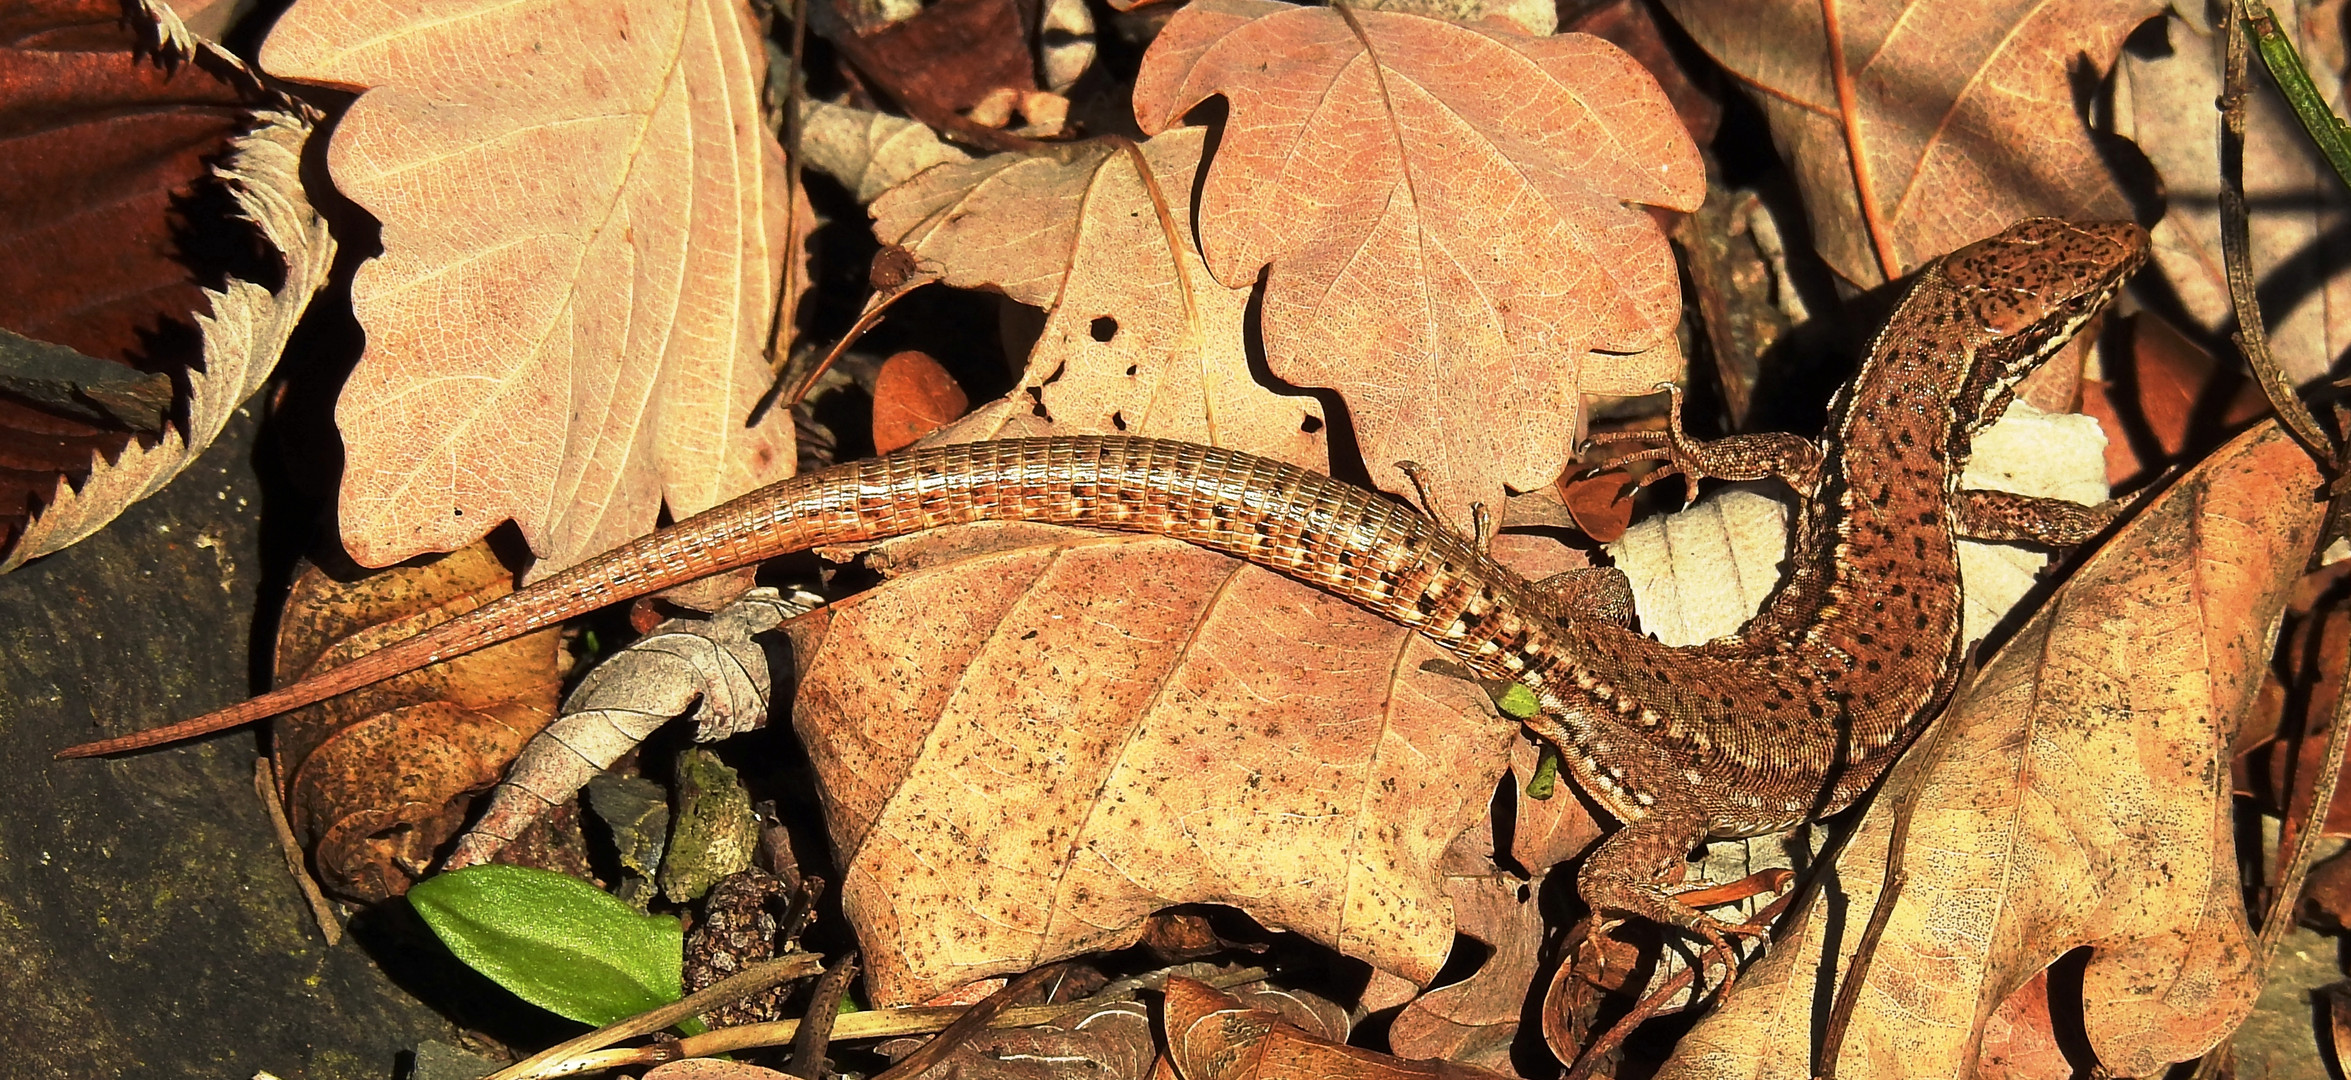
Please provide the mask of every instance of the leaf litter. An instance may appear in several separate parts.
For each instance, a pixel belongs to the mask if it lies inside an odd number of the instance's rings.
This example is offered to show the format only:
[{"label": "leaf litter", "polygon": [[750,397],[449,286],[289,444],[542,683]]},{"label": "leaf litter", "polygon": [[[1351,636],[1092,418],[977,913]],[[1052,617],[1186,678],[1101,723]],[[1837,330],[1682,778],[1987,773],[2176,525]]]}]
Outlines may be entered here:
[{"label": "leaf litter", "polygon": [[[1561,480],[1588,394],[1638,395],[1682,368],[1682,301],[1666,228],[1699,201],[1708,169],[1687,128],[1712,128],[1710,90],[1667,51],[1626,52],[1544,24],[1199,0],[1112,30],[1158,34],[1132,75],[1140,138],[1051,145],[975,133],[1044,108],[1045,24],[1002,4],[916,17],[1007,21],[984,50],[916,76],[862,30],[825,29],[850,62],[803,72],[842,100],[808,103],[807,163],[842,177],[912,277],[1036,308],[1035,340],[1007,333],[1009,393],[964,416],[938,375],[988,386],[948,350],[920,388],[890,388],[894,443],[1053,433],[1147,433],[1235,447],[1365,479],[1468,529],[1470,508]],[[874,1003],[922,1001],[980,979],[1142,942],[1169,905],[1225,904],[1275,935],[1208,933],[1202,948],[1330,955],[1370,967],[1333,1009],[1398,1009],[1378,1039],[1421,1066],[1341,1045],[1350,1035],[1166,983],[1160,1063],[1144,1012],[1114,1004],[1074,1027],[967,1044],[958,1067],[998,1075],[1006,1056],[1075,1054],[1111,1075],[1552,1071],[1529,1053],[1573,1054],[1544,1015],[1593,953],[1567,941],[1563,861],[1602,830],[1564,787],[1538,798],[1544,753],[1416,636],[1278,577],[1164,540],[1035,528],[979,527],[832,553],[836,573],[881,584],[786,625],[799,670],[791,723],[810,761],[794,779],[819,806]],[[262,45],[272,72],[362,90],[324,154],[337,185],[385,223],[385,248],[353,290],[370,349],[344,400],[344,544],[364,561],[393,561],[516,520],[546,570],[789,468],[791,410],[756,408],[802,320],[776,284],[815,222],[757,117],[766,64],[754,15],[713,2],[594,16],[468,15],[442,27],[337,23],[326,0],[302,0]],[[2031,620],[1992,600],[1980,616],[2010,632],[1940,736],[1874,809],[1838,869],[1850,912],[1866,911],[1900,810],[1910,879],[1864,974],[1842,1063],[1849,1076],[1901,1073],[1898,1057],[2018,1069],[2055,1063],[2049,960],[2086,943],[2082,1012],[2103,1065],[2144,1072],[2212,1045],[2249,1009],[2253,990],[2220,757],[2268,659],[2268,627],[2317,527],[2304,460],[2274,433],[2242,442],[2157,498],[2099,554],[2010,574]],[[1875,7],[1839,6],[1850,109],[1814,7],[1723,15],[1679,2],[1667,8],[1759,101],[1816,224],[1817,258],[1862,286],[2030,213],[2119,217],[2127,211],[2070,81],[2110,67],[2144,8],[2079,4],[2045,10],[2001,38],[1995,12],[1932,39]],[[389,895],[422,871],[511,746],[466,753],[427,796],[369,794],[369,769],[430,739],[362,739],[281,727],[290,791],[345,790],[306,812],[318,864],[355,896]],[[1818,923],[1797,923],[1663,1068],[1761,1075],[1812,1068]],[[629,778],[681,768],[674,749],[637,742],[667,715],[721,704],[716,732],[757,725],[770,693],[694,676],[628,704],[631,728],[563,761],[531,813],[557,808],[600,766]],[[2145,473],[2199,449],[2197,427],[2087,384],[2063,372],[2031,400],[2062,410],[2088,386],[2116,468]],[[776,834],[727,794],[720,869],[681,891],[735,894],[744,851],[773,866]],[[1495,541],[1532,578],[1586,562],[1548,526]],[[1706,605],[1726,578],[1770,587],[1770,557],[1734,574],[1700,563],[1662,579]],[[2189,136],[2164,133],[2151,95],[2137,133],[2166,172],[2192,171]],[[2216,325],[2188,262],[2165,267],[2188,301],[2190,339]],[[748,675],[765,618],[710,656]],[[890,48],[944,61],[949,51],[916,26]],[[742,772],[749,799],[773,797],[780,777],[763,762]],[[418,808],[395,837],[368,815],[405,798]],[[648,139],[618,156],[593,133],[609,121]],[[387,717],[442,709],[381,688]],[[1822,293],[1775,301],[1784,312],[1840,310]],[[2263,759],[2306,775],[2314,742]],[[249,334],[265,372],[284,338]],[[1590,12],[1570,24],[1647,38]],[[1392,463],[1422,461],[1425,496]],[[1053,78],[1083,117],[1085,85]],[[566,255],[509,265],[540,242]],[[1767,347],[1755,407],[1774,389]],[[630,873],[667,874],[665,849]],[[394,407],[414,385],[438,404]]]}]

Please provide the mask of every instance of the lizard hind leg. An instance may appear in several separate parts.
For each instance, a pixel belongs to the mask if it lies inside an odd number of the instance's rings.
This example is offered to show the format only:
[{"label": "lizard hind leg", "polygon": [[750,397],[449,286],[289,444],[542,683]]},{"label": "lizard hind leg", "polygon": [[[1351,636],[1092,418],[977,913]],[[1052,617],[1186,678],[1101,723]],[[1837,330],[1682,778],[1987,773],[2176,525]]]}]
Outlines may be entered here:
[{"label": "lizard hind leg", "polygon": [[1660,801],[1649,813],[1604,839],[1588,856],[1578,876],[1578,891],[1597,919],[1605,913],[1637,917],[1677,929],[1702,940],[1708,946],[1700,955],[1700,965],[1719,953],[1725,970],[1716,992],[1726,995],[1735,978],[1738,958],[1729,941],[1729,936],[1761,936],[1758,929],[1726,922],[1693,908],[1668,886],[1683,872],[1689,852],[1707,837],[1706,820],[1692,807]]}]

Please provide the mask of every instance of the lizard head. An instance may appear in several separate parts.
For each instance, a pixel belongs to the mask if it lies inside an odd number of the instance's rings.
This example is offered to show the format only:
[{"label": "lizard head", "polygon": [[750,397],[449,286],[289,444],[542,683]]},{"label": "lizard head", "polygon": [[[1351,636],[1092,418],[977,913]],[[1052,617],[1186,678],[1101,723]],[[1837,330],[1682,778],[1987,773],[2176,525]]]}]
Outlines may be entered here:
[{"label": "lizard head", "polygon": [[1974,426],[1991,422],[2006,403],[2008,389],[2065,345],[2082,326],[2102,310],[2147,255],[2147,233],[2132,222],[2104,222],[2078,225],[2050,217],[2021,221],[1998,234],[1954,251],[1942,260],[1939,271],[1961,300],[1961,318],[1971,320],[1976,354],[1958,394],[1963,409],[1975,409]]}]

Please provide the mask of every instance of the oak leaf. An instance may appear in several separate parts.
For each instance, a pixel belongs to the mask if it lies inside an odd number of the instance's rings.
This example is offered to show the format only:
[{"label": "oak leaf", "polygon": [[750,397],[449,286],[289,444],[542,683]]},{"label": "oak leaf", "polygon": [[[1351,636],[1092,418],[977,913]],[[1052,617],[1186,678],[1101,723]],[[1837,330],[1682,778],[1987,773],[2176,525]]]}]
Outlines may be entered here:
[{"label": "oak leaf", "polygon": [[125,507],[161,489],[206,450],[238,409],[268,378],[313,294],[325,284],[336,252],[325,221],[312,210],[298,179],[299,153],[311,130],[312,117],[303,113],[269,112],[257,116],[257,127],[232,141],[232,155],[218,169],[237,203],[269,244],[286,257],[284,281],[273,291],[253,281],[230,279],[221,290],[202,290],[209,312],[194,317],[202,345],[203,368],[188,371],[184,426],[169,426],[153,439],[133,440],[110,458],[89,459],[87,474],[71,487],[60,487],[48,504],[32,516],[0,562],[0,572],[76,542],[112,521]]},{"label": "oak leaf", "polygon": [[1450,842],[1482,818],[1517,726],[1496,714],[1481,687],[1423,669],[1440,654],[1418,635],[1275,574],[1161,537],[1087,535],[1043,526],[978,526],[886,542],[872,553],[893,581],[789,624],[801,681],[792,720],[812,758],[842,876],[842,907],[861,936],[877,1001],[913,1002],[964,982],[1136,941],[1152,911],[1185,903],[1224,903],[1421,983],[1436,973],[1453,941],[1453,918],[1435,863]]},{"label": "oak leaf", "polygon": [[1541,952],[1548,934],[1542,899],[1553,867],[1583,851],[1601,832],[1579,799],[1560,787],[1546,800],[1523,795],[1524,781],[1534,774],[1542,749],[1524,738],[1513,747],[1514,801],[1511,855],[1527,877],[1498,866],[1490,856],[1499,838],[1492,820],[1463,834],[1444,858],[1445,886],[1460,922],[1460,932],[1485,944],[1489,950],[1477,970],[1464,980],[1420,994],[1398,1014],[1389,1029],[1389,1047],[1402,1058],[1450,1060],[1504,1073],[1516,1073],[1512,1055],[1543,958]]},{"label": "oak leaf", "polygon": [[1327,435],[1319,401],[1265,387],[1251,373],[1244,335],[1249,290],[1227,288],[1206,272],[1189,240],[1190,198],[1205,132],[1187,128],[1138,144],[1099,143],[1031,156],[1006,155],[934,168],[874,201],[876,235],[914,255],[919,279],[1001,291],[1014,300],[1048,309],[1047,321],[1015,391],[953,427],[945,441],[1053,434],[1122,434],[1180,439],[1251,452],[1319,470],[1328,468]]},{"label": "oak leaf", "polygon": [[339,511],[345,546],[361,564],[380,565],[465,544],[513,518],[548,572],[648,531],[663,501],[680,518],[791,472],[794,461],[787,410],[753,411],[771,381],[763,354],[777,309],[787,207],[780,149],[760,121],[758,78],[766,66],[759,35],[743,7],[725,0],[492,4],[424,13],[397,5],[301,0],[280,19],[262,49],[263,67],[283,77],[363,92],[339,121],[326,157],[337,187],[381,221],[384,253],[356,272],[351,303],[367,334],[366,352],[344,387],[335,413],[348,451]]},{"label": "oak leaf", "polygon": [[[1827,7],[1813,0],[1727,3],[1716,0],[1665,0],[1665,5],[1693,38],[1746,86],[1761,106],[1804,194],[1819,255],[1845,279],[1865,287],[1888,280],[1887,259],[1899,274],[2029,216],[2119,220],[2133,215],[2076,105],[2083,79],[2096,80],[2113,65],[2127,34],[2165,6],[2153,0],[2005,0],[1926,9],[1900,0],[1866,0]],[[1883,234],[1875,237],[1862,214],[1856,176],[1865,175]],[[1841,63],[1850,77],[1855,113],[1841,110],[1831,64]],[[1843,57],[1831,58],[1823,11],[1837,14]],[[1848,147],[1859,146],[1859,169]]]},{"label": "oak leaf", "polygon": [[[496,782],[527,740],[553,720],[560,683],[558,632],[550,628],[285,714],[275,728],[274,751],[289,820],[328,890],[363,903],[400,895],[430,868],[436,852],[465,822],[473,797]],[[512,574],[479,543],[420,566],[404,566],[344,583],[313,567],[298,578],[287,599],[275,657],[279,685],[401,639],[512,591]]]},{"label": "oak leaf", "polygon": [[2085,1030],[2101,1064],[2116,1075],[2149,1075],[2214,1045],[2247,1014],[2259,989],[2239,885],[2225,753],[2260,684],[2277,618],[2320,530],[2320,479],[2304,453],[2273,424],[2244,434],[2161,495],[2090,559],[1989,663],[1917,749],[1897,766],[1838,867],[1838,887],[1849,900],[1834,931],[1824,904],[1740,981],[1729,1002],[1688,1036],[1664,1075],[1676,1078],[1810,1076],[1813,1008],[1824,943],[1837,951],[1841,971],[1881,890],[1898,797],[1916,788],[1903,868],[1907,878],[1868,972],[1840,1062],[1840,1076],[1957,1075],[1981,1056],[1988,1018],[2052,960],[2079,946],[2092,949],[2081,979]]},{"label": "oak leaf", "polygon": [[1637,204],[1689,211],[1704,194],[1703,164],[1655,79],[1614,45],[1583,34],[1533,37],[1498,19],[1468,27],[1400,13],[1300,7],[1264,0],[1199,0],[1173,16],[1145,56],[1135,91],[1136,115],[1146,133],[1167,131],[1204,98],[1225,95],[1231,111],[1199,198],[1198,225],[1207,267],[1226,286],[1248,287],[1264,272],[1263,335],[1270,372],[1293,385],[1334,389],[1347,400],[1367,465],[1380,488],[1408,495],[1415,489],[1396,461],[1421,464],[1438,515],[1467,532],[1472,502],[1501,506],[1505,487],[1532,490],[1560,474],[1579,423],[1579,393],[1639,393],[1678,372],[1678,285],[1673,257],[1657,224]]}]

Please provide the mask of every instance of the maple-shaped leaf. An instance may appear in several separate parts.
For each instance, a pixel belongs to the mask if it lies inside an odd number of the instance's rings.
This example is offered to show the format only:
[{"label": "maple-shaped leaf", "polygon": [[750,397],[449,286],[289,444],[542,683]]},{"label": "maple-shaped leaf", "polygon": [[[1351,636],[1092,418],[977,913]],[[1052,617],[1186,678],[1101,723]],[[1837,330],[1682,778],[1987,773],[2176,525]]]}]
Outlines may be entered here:
[{"label": "maple-shaped leaf", "polygon": [[367,566],[460,546],[513,518],[548,572],[647,531],[663,502],[680,518],[790,472],[794,463],[788,410],[753,411],[771,381],[765,357],[786,248],[782,152],[759,118],[759,80],[766,58],[747,10],[730,0],[407,6],[333,0],[301,0],[279,20],[261,52],[264,67],[283,77],[364,91],[340,120],[326,158],[337,187],[381,221],[384,253],[356,272],[351,302],[367,334],[366,353],[344,387],[336,411],[347,454],[339,511],[345,547]]},{"label": "maple-shaped leaf", "polygon": [[2047,964],[2079,946],[2092,950],[2080,977],[2081,1022],[2101,1065],[2115,1075],[2148,1076],[2217,1044],[2251,1009],[2260,988],[2240,891],[2228,766],[2231,739],[2258,692],[2278,618],[2321,530],[2323,485],[2307,455],[2273,423],[2242,435],[2154,500],[2088,561],[1989,663],[1915,750],[1897,765],[1837,868],[1843,915],[1821,903],[1740,980],[1728,1003],[1683,1040],[1667,1078],[1813,1076],[1813,1023],[1824,944],[1846,969],[1868,912],[1879,899],[1899,800],[1915,799],[1901,868],[1906,880],[1867,971],[1839,1064],[1839,1076],[1909,1076],[1922,1061],[1956,1068],[1978,1060],[1988,1021]]},{"label": "maple-shaped leaf", "polygon": [[1151,912],[1182,903],[1227,904],[1421,983],[1435,975],[1454,939],[1454,920],[1435,863],[1451,841],[1482,818],[1518,726],[1495,713],[1482,688],[1423,667],[1442,654],[1417,634],[1268,571],[1165,538],[990,524],[887,542],[872,554],[895,579],[790,624],[801,681],[792,720],[813,760],[842,877],[842,908],[859,931],[877,1000],[911,1002],[976,979],[1138,940]]},{"label": "maple-shaped leaf", "polygon": [[1143,130],[1164,132],[1205,97],[1225,95],[1231,111],[1199,198],[1198,225],[1207,266],[1224,285],[1244,288],[1266,274],[1262,321],[1267,362],[1274,375],[1294,385],[1335,389],[1348,401],[1365,460],[1381,488],[1409,495],[1415,488],[1394,462],[1418,461],[1440,515],[1467,532],[1472,502],[1501,506],[1505,487],[1532,490],[1559,475],[1578,427],[1579,392],[1640,393],[1678,372],[1679,296],[1674,258],[1657,224],[1635,203],[1689,211],[1704,194],[1703,164],[1655,79],[1617,47],[1585,34],[1533,37],[1498,19],[1469,27],[1408,14],[1300,7],[1266,0],[1200,0],[1173,16],[1144,57],[1134,97]]},{"label": "maple-shaped leaf", "polygon": [[[189,36],[167,9],[112,0],[43,0],[0,7],[0,328],[23,336],[1,349],[0,422],[0,571],[76,542],[172,479],[211,443],[232,412],[271,373],[287,336],[332,262],[333,245],[300,189],[293,165],[310,123],[227,52]],[[137,408],[90,409],[79,403],[110,400],[110,371],[128,380],[147,372],[159,395],[135,394]],[[172,401],[174,375],[186,379],[188,398]],[[249,220],[269,249],[257,252]]]},{"label": "maple-shaped leaf", "polygon": [[1018,387],[954,428],[947,441],[1046,435],[1121,434],[1178,439],[1245,451],[1314,469],[1328,469],[1327,435],[1320,404],[1310,396],[1263,387],[1251,372],[1244,334],[1249,290],[1227,288],[1205,270],[1189,238],[1190,198],[1206,132],[1185,128],[1139,144],[1103,142],[1033,156],[1003,155],[933,168],[873,202],[876,235],[913,255],[919,277],[965,288],[991,288],[1049,311]]},{"label": "maple-shaped leaf", "polygon": [[[1947,252],[2026,217],[2051,216],[2079,220],[2128,218],[2131,213],[2077,105],[2081,86],[2108,71],[2130,31],[2165,7],[2155,0],[2006,0],[1924,8],[1904,0],[1727,2],[1722,0],[1663,0],[1693,38],[1753,91],[1802,188],[1818,252],[1838,274],[1859,285],[1875,285]],[[1833,64],[1849,74],[1853,114],[1841,107]],[[1831,56],[1825,10],[1837,16],[1843,54]],[[1859,176],[1864,180],[1882,235],[1864,221]]]}]

